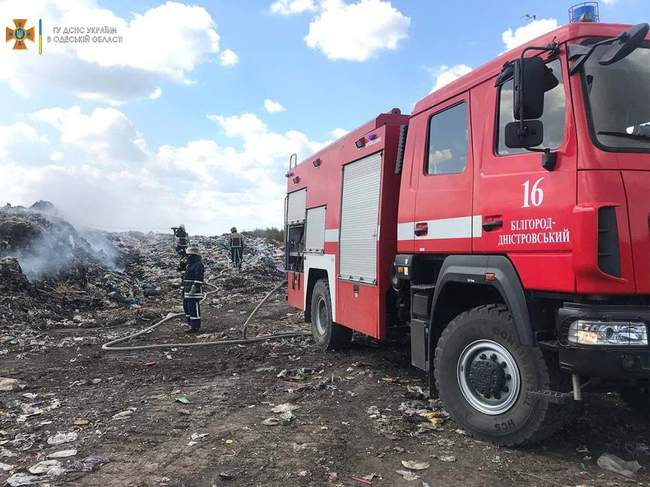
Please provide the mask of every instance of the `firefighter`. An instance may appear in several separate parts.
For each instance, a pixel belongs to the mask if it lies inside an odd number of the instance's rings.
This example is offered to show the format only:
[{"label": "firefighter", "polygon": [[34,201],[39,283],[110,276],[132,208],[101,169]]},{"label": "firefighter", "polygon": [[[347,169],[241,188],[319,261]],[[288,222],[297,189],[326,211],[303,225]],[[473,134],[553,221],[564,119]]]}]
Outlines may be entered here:
[{"label": "firefighter", "polygon": [[229,245],[232,264],[240,271],[243,258],[244,242],[243,236],[237,232],[237,227],[232,227],[231,232],[229,236]]},{"label": "firefighter", "polygon": [[177,254],[181,257],[185,256],[186,250],[189,244],[189,238],[183,223],[178,227],[172,227],[173,232],[176,239],[176,250]]},{"label": "firefighter", "polygon": [[186,316],[187,322],[190,328],[186,333],[198,333],[201,327],[200,306],[200,302],[205,296],[203,289],[204,282],[204,273],[205,269],[197,246],[190,246],[186,249],[187,259],[187,265],[183,279],[183,308]]}]

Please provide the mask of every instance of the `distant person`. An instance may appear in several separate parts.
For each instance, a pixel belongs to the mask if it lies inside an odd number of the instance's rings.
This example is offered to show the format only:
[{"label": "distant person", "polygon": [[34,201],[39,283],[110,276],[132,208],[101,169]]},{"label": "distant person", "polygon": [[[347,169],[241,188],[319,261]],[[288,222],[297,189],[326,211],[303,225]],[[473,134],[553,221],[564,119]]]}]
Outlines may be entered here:
[{"label": "distant person", "polygon": [[242,235],[238,233],[236,227],[232,227],[231,232],[229,236],[229,247],[231,256],[231,260],[234,266],[240,271],[242,263],[243,258],[243,254],[244,240]]},{"label": "distant person", "polygon": [[190,328],[186,333],[198,333],[201,327],[200,302],[205,296],[203,289],[205,269],[197,246],[190,246],[186,249],[187,259],[187,264],[183,279],[183,307],[187,321]]},{"label": "distant person", "polygon": [[189,245],[189,238],[183,223],[178,227],[172,227],[176,241],[176,251],[178,255],[182,257],[185,256],[186,250]]}]

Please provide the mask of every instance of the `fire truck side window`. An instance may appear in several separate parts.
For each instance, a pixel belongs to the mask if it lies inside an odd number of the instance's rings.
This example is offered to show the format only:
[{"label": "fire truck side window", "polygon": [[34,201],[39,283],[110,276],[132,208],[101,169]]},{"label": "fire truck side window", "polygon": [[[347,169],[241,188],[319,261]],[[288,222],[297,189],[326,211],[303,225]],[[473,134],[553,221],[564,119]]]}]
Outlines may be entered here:
[{"label": "fire truck side window", "polygon": [[[543,123],[544,137],[541,148],[557,149],[562,144],[566,104],[564,86],[560,61],[556,59],[547,64],[560,83],[555,88],[545,93],[544,102],[544,112],[541,119]],[[530,153],[524,149],[518,149],[508,148],[505,144],[505,125],[514,120],[513,113],[513,82],[511,78],[501,86],[499,96],[499,109],[497,154],[504,155]]]},{"label": "fire truck side window", "polygon": [[467,108],[465,103],[461,103],[436,114],[432,116],[429,122],[429,132],[426,171],[426,175],[439,175],[461,173],[465,170],[467,162],[468,137],[467,130]]}]

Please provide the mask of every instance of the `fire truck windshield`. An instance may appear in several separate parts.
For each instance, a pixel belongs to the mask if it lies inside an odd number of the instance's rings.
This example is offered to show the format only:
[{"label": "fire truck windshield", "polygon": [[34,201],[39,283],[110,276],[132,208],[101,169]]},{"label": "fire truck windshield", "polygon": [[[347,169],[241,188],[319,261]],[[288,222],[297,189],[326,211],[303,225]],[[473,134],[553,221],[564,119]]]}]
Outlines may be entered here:
[{"label": "fire truck windshield", "polygon": [[643,152],[650,151],[650,43],[646,43],[642,47],[638,48],[622,60],[606,66],[600,65],[598,61],[602,53],[607,50],[608,46],[599,46],[584,66],[583,79],[588,101],[588,108],[593,140],[599,146],[608,151]]}]

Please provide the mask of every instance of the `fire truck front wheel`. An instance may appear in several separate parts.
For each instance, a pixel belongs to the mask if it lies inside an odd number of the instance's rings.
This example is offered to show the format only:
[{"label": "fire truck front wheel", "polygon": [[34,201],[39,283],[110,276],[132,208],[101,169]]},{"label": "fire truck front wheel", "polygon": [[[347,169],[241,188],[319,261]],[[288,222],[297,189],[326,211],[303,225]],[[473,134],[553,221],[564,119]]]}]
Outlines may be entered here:
[{"label": "fire truck front wheel", "polygon": [[444,330],[437,344],[434,361],[434,374],[440,398],[456,422],[476,436],[501,445],[510,446],[536,443],[553,434],[563,423],[557,419],[560,415],[559,406],[529,395],[529,391],[540,391],[552,389],[552,376],[540,348],[521,346],[512,317],[506,306],[494,304],[474,308],[456,317]]},{"label": "fire truck front wheel", "polygon": [[352,335],[352,330],[342,326],[333,322],[332,317],[332,307],[329,286],[326,279],[320,279],[314,286],[311,299],[311,323],[312,333],[317,346],[323,350],[331,350],[344,348],[349,345]]}]

